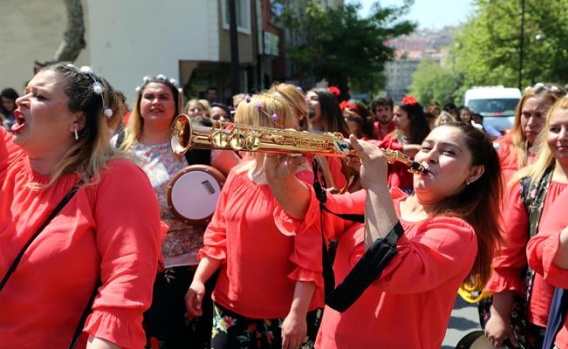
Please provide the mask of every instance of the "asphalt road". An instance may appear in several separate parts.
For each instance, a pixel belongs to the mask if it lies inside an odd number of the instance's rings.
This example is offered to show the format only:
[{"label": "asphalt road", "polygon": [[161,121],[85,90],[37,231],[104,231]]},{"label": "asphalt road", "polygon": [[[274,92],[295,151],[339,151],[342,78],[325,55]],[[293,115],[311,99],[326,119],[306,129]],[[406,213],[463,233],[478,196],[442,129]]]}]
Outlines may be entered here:
[{"label": "asphalt road", "polygon": [[480,329],[479,320],[477,309],[477,306],[465,302],[461,297],[457,296],[454,308],[442,347],[440,349],[454,349],[460,339],[470,332]]}]

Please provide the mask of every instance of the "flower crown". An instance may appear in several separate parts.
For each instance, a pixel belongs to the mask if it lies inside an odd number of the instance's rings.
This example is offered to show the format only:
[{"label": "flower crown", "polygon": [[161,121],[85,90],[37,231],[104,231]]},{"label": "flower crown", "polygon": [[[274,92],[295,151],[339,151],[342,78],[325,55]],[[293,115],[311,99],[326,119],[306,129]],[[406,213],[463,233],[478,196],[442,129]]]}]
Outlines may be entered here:
[{"label": "flower crown", "polygon": [[[265,115],[277,126],[281,128],[282,128],[278,123],[279,116],[275,113],[274,113],[270,115],[267,111],[263,109],[262,103],[259,101],[255,102],[254,102],[253,106],[258,110]],[[245,100],[248,103],[250,103],[252,99],[252,95],[246,95]]]},{"label": "flower crown", "polygon": [[405,96],[402,100],[402,105],[407,106],[414,106],[418,104],[418,102],[414,96],[408,95],[410,96]]},{"label": "flower crown", "polygon": [[348,101],[342,101],[339,106],[340,106],[341,111],[345,111],[345,109],[347,109],[356,113],[359,115],[361,115],[361,114],[357,106],[357,105],[354,104]]},{"label": "flower crown", "polygon": [[143,83],[135,88],[136,92],[140,93],[145,85],[151,82],[161,83],[172,86],[177,90],[179,94],[183,94],[183,90],[179,85],[176,79],[171,78],[167,78],[164,74],[159,74],[153,77],[151,76],[144,76],[143,79]]},{"label": "flower crown", "polygon": [[334,86],[330,86],[329,88],[328,86],[328,91],[334,95],[338,98],[341,96],[341,91],[338,87]]},{"label": "flower crown", "polygon": [[103,85],[98,81],[93,72],[91,67],[87,66],[81,66],[80,68],[72,64],[67,64],[67,67],[71,68],[75,70],[81,74],[86,76],[92,80],[93,84],[93,92],[101,97],[103,109],[103,113],[107,119],[108,118],[112,117],[113,113],[112,109],[111,109],[106,105],[103,93],[104,89]]},{"label": "flower crown", "polygon": [[558,93],[562,91],[555,85],[547,84],[540,82],[538,83],[537,83],[533,86],[527,86],[524,91],[524,93],[526,93],[531,90],[533,89],[537,92],[540,91],[545,90],[552,93]]}]

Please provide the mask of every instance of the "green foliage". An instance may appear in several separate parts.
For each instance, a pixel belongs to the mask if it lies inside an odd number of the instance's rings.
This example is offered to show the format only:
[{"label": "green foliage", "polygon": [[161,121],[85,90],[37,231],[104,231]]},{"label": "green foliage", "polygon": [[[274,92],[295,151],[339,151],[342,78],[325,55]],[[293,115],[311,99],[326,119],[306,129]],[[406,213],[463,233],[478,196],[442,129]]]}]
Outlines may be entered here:
[{"label": "green foliage", "polygon": [[301,0],[291,0],[293,6],[288,6],[280,18],[282,26],[291,30],[293,34],[291,40],[287,42],[286,51],[290,59],[295,65],[299,79],[312,76],[319,80],[324,78],[331,84],[336,85],[345,91],[350,87],[361,92],[376,92],[384,86],[386,80],[382,74],[385,63],[393,58],[393,49],[384,45],[387,40],[410,33],[416,28],[414,23],[398,19],[408,11],[414,0],[405,0],[401,7],[382,7],[376,2],[367,18],[362,18],[357,14],[361,4],[345,4],[335,9],[322,7],[315,0],[308,0],[306,7],[300,6]]},{"label": "green foliage", "polygon": [[[456,38],[456,44],[453,52],[456,71],[464,77],[463,90],[475,85],[494,85],[517,86],[519,82],[519,72],[521,48],[521,0],[477,0],[473,3],[478,7],[476,13],[466,24],[462,32]],[[568,82],[568,43],[565,39],[568,34],[568,9],[563,2],[555,0],[525,0],[525,9],[523,63],[521,88],[540,81],[558,82],[563,84]]]},{"label": "green foliage", "polygon": [[410,94],[414,95],[423,106],[427,105],[431,102],[436,101],[442,105],[450,101],[454,102],[459,97],[456,93],[461,83],[459,76],[450,69],[442,67],[432,59],[427,58],[421,61],[416,71],[412,76],[413,83],[410,87]]}]

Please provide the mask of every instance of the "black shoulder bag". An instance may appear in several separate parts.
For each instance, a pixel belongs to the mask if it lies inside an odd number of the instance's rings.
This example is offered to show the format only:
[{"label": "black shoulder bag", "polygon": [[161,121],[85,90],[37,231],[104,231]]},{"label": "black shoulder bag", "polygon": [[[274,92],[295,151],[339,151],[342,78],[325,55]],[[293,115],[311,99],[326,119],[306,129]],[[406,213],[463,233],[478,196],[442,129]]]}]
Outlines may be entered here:
[{"label": "black shoulder bag", "polygon": [[[365,253],[341,283],[335,288],[335,279],[330,260],[328,255],[327,246],[323,229],[323,213],[321,219],[322,241],[322,256],[325,293],[325,300],[327,305],[340,312],[347,310],[361,295],[373,281],[377,279],[393,257],[398,253],[396,246],[398,239],[403,235],[404,231],[399,221],[393,228],[385,238],[376,240],[373,244]],[[326,198],[326,193],[320,183],[317,175],[319,170],[317,162],[313,160],[314,176],[314,189],[322,210],[335,215],[341,218],[361,223],[364,223],[364,215],[340,214],[334,213],[325,206]]]},{"label": "black shoulder bag", "polygon": [[[30,238],[20,251],[4,276],[0,282],[0,292],[1,292],[9,279],[16,269],[26,251],[32,243],[52,220],[71,199],[83,183],[82,179],[80,182],[73,187],[70,191],[59,203],[50,214],[45,221]],[[90,309],[98,287],[95,287],[95,290],[88,303],[81,317],[81,319],[75,331],[69,347],[70,349],[74,348],[82,332],[82,328]]]}]

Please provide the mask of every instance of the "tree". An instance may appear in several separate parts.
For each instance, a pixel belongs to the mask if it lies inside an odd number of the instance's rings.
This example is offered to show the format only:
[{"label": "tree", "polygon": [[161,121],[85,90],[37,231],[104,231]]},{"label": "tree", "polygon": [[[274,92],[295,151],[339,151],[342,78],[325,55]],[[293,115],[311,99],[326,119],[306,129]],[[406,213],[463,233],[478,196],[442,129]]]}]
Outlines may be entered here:
[{"label": "tree", "polygon": [[295,0],[296,6],[288,6],[281,17],[282,25],[292,31],[293,35],[296,39],[295,43],[286,45],[287,54],[297,70],[298,80],[312,76],[318,80],[325,79],[345,92],[352,86],[362,91],[375,92],[384,86],[386,80],[382,74],[385,63],[393,58],[394,50],[385,44],[390,39],[410,33],[417,27],[413,22],[399,20],[399,17],[408,12],[414,0],[405,0],[401,7],[381,7],[377,2],[373,5],[370,15],[366,18],[360,18],[357,11],[361,8],[361,4],[345,4],[336,8],[323,8],[317,1],[309,0],[303,11],[296,11],[299,0]]},{"label": "tree", "polygon": [[456,92],[461,83],[459,76],[450,69],[442,67],[431,58],[425,58],[420,63],[416,71],[412,76],[412,84],[410,87],[410,93],[416,97],[423,106],[435,101],[443,104],[449,101],[455,102],[457,96]]},{"label": "tree", "polygon": [[80,54],[80,51],[86,47],[86,43],[84,37],[85,31],[83,11],[81,0],[63,0],[66,9],[67,17],[67,26],[64,33],[64,37],[55,55],[54,60],[57,61],[65,61],[74,62]]},{"label": "tree", "polygon": [[[464,78],[463,90],[475,85],[496,85],[517,86],[519,82],[519,71],[521,54],[523,58],[522,80],[521,86],[531,85],[538,81],[568,83],[568,43],[565,39],[568,34],[568,10],[564,3],[554,0],[476,0],[477,12],[466,24],[462,33],[457,36],[453,53],[456,64],[455,68]],[[521,33],[521,1],[525,1],[524,22],[524,29]]]}]

